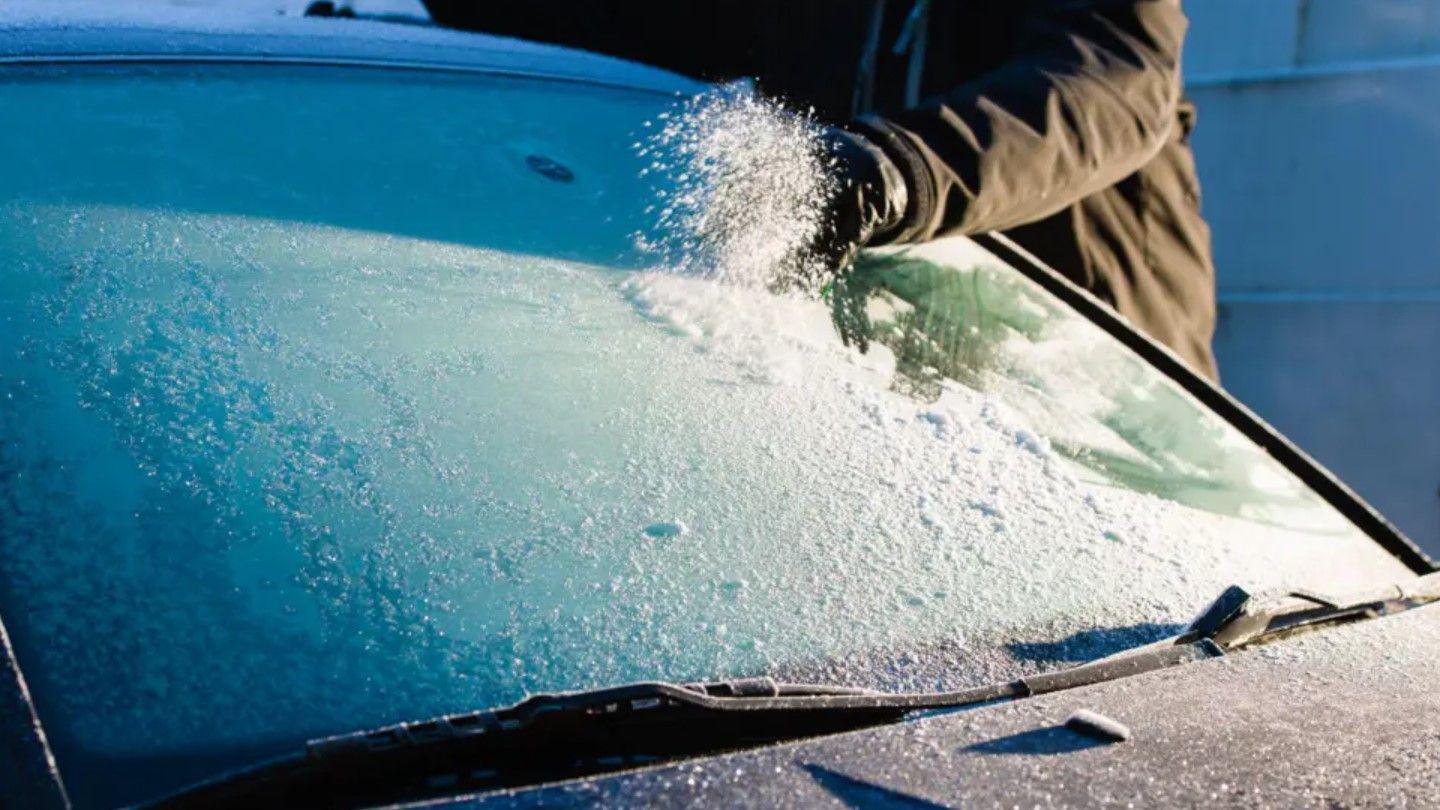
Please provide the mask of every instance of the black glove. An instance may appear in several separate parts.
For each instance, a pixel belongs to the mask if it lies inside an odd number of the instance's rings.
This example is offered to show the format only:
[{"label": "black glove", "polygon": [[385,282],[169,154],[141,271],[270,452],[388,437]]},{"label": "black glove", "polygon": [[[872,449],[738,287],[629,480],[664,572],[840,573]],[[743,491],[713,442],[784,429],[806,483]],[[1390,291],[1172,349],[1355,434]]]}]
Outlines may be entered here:
[{"label": "black glove", "polygon": [[824,272],[839,274],[849,268],[861,246],[880,243],[901,224],[906,210],[908,195],[904,178],[892,160],[869,139],[855,132],[834,128],[827,132],[825,138],[839,186],[828,202],[824,224],[811,250],[811,259]]},{"label": "black glove", "polygon": [[871,331],[866,305],[871,291],[869,280],[848,274],[860,249],[866,245],[883,243],[899,231],[906,211],[908,192],[903,176],[891,159],[864,135],[833,128],[826,135],[827,146],[837,174],[838,187],[828,202],[823,228],[811,249],[811,265],[829,281],[825,289],[832,311],[832,319],[844,343],[867,352]]}]

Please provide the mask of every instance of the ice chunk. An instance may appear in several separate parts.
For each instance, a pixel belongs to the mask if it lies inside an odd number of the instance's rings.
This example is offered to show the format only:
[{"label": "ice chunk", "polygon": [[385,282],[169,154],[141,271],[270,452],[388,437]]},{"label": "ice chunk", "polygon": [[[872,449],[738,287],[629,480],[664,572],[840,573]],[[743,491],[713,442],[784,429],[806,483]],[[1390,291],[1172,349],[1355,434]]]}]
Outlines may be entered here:
[{"label": "ice chunk", "polygon": [[1090,710],[1080,709],[1071,714],[1065,721],[1065,727],[1082,734],[1098,739],[1111,742],[1119,742],[1129,740],[1132,736],[1129,727],[1111,718]]}]

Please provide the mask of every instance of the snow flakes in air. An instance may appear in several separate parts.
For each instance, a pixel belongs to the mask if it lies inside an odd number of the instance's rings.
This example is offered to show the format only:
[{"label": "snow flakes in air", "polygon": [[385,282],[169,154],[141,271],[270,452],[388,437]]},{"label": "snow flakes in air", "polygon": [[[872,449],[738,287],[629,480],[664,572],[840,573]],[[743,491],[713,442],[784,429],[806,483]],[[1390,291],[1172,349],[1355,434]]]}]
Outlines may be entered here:
[{"label": "snow flakes in air", "polygon": [[647,174],[656,181],[653,229],[636,237],[639,245],[673,270],[751,287],[811,289],[818,284],[826,269],[812,266],[806,250],[822,226],[823,205],[834,189],[820,127],[806,115],[797,114],[757,95],[746,83],[735,83],[690,98],[676,110],[662,114],[651,136],[635,145],[641,157],[651,161]]}]

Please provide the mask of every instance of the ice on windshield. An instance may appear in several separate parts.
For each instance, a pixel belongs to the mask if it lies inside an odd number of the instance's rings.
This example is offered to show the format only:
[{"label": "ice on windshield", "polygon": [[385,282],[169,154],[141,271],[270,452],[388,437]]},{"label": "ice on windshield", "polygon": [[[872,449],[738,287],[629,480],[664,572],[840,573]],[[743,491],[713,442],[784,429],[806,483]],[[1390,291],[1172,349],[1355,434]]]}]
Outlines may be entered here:
[{"label": "ice on windshield", "polygon": [[[136,211],[31,209],[24,218],[56,255],[25,263],[23,308],[6,307],[17,338],[6,368],[7,556],[38,580],[19,579],[34,631],[69,661],[105,660],[103,670],[80,666],[62,691],[91,713],[91,742],[125,746],[138,727],[175,746],[206,729],[216,704],[254,706],[256,733],[273,726],[276,714],[323,725],[506,701],[532,691],[665,675],[690,678],[944,639],[982,654],[1003,641],[1143,622],[1178,621],[1232,578],[1262,585],[1368,575],[1341,523],[1304,535],[1199,513],[1153,495],[1088,482],[1017,407],[958,383],[930,402],[895,391],[895,355],[881,346],[862,356],[839,345],[825,305],[661,273],[620,274],[561,262],[331,229],[205,216],[162,217]],[[265,676],[276,671],[305,673],[304,683]]]},{"label": "ice on windshield", "polygon": [[[684,680],[768,673],[915,690],[993,680],[1070,658],[1053,646],[1107,632],[1150,638],[1180,623],[1228,584],[1352,589],[1405,571],[1244,440],[1107,339],[968,242],[944,242],[869,265],[869,351],[842,345],[827,301],[600,259],[644,219],[627,146],[666,103],[609,102],[599,90],[565,90],[589,105],[584,131],[543,86],[352,78],[156,72],[86,81],[0,85],[1,103],[35,105],[49,115],[0,134],[4,153],[24,158],[0,203],[0,558],[5,613],[63,766],[67,755],[142,758],[255,746],[513,701],[528,693],[657,678]],[[345,114],[372,122],[428,105],[476,118],[470,131],[407,119],[404,148],[345,130]],[[579,224],[546,251],[538,211],[559,205]],[[490,120],[502,100],[536,116],[519,135]],[[525,157],[539,152],[565,165],[573,182],[534,174]],[[266,119],[252,144],[209,128]],[[366,153],[366,198],[341,169]]]}]

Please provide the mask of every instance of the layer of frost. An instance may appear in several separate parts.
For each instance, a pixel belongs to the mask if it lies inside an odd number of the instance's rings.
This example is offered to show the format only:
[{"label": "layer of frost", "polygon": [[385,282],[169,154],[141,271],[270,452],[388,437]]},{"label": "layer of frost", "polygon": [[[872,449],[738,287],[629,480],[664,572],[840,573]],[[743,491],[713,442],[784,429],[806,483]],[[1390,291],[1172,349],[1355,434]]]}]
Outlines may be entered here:
[{"label": "layer of frost", "polygon": [[[1114,347],[1015,285],[1014,275],[951,243],[891,266],[873,313],[879,334],[866,355],[841,346],[823,302],[654,269],[637,272],[603,267],[644,218],[627,145],[660,105],[593,92],[487,82],[150,70],[137,79],[15,83],[0,100],[29,114],[0,135],[0,152],[20,156],[0,178],[0,575],[24,606],[3,605],[33,689],[49,698],[51,740],[107,753],[154,754],[280,741],[504,703],[533,692],[654,678],[682,680],[765,673],[893,688],[925,688],[1003,679],[1071,653],[1041,650],[1102,630],[1140,638],[1180,623],[1227,585],[1356,587],[1403,573],[1395,563],[1249,447]],[[555,183],[526,167],[536,153],[572,169],[574,183]],[[445,115],[404,115],[422,102]]]}]

